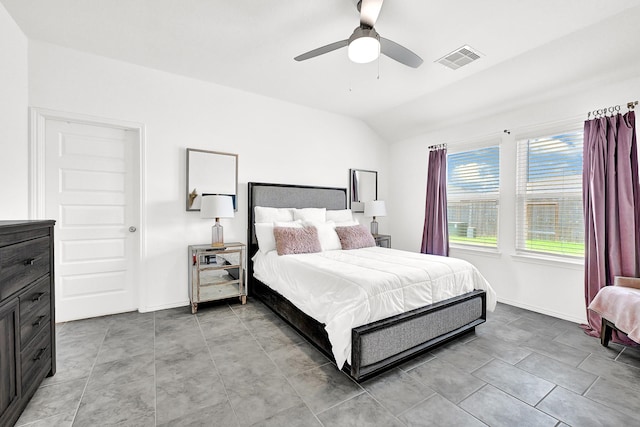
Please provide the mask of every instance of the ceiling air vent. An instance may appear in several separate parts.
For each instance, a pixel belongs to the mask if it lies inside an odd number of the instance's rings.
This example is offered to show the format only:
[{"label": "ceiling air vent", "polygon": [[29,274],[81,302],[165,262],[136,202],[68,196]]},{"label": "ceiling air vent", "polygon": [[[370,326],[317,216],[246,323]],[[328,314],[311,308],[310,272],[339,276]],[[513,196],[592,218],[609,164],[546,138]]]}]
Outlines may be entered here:
[{"label": "ceiling air vent", "polygon": [[435,62],[439,63],[447,67],[455,70],[476,60],[481,57],[480,53],[479,53],[467,45],[466,45],[450,53],[439,59]]}]

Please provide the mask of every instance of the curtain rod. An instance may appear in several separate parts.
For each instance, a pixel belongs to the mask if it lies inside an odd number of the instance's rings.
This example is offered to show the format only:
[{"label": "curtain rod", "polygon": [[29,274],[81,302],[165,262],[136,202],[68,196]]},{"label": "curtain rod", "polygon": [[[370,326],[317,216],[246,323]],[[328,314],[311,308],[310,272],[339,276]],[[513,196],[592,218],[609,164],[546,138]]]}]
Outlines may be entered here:
[{"label": "curtain rod", "polygon": [[[621,109],[621,105],[611,106],[606,108],[598,109],[588,112],[587,118],[589,119],[593,113],[593,118],[597,118],[604,115],[609,114],[619,113]],[[635,101],[631,101],[626,104],[628,111],[634,110],[635,105],[639,105],[637,100]]]},{"label": "curtain rod", "polygon": [[429,146],[428,147],[429,151],[432,151],[441,149],[445,149],[447,148],[447,144],[443,143],[441,144],[437,144]]}]

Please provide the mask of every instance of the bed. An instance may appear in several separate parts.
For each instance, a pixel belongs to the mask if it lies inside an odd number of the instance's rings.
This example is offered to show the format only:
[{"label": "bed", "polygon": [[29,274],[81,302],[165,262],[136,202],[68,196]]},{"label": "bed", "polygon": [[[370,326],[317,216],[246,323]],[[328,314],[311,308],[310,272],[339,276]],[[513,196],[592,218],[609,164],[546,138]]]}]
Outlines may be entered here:
[{"label": "bed", "polygon": [[[348,259],[365,268],[396,263],[385,261],[404,258],[413,266],[418,257],[429,258],[423,255],[375,247],[350,251],[329,251],[317,254],[294,255],[265,257],[259,250],[256,229],[255,207],[288,208],[325,208],[329,210],[344,210],[347,206],[346,188],[323,187],[252,182],[248,184],[248,244],[247,277],[249,295],[259,299],[293,327],[355,380],[361,381],[400,364],[441,344],[473,330],[478,325],[486,321],[488,292],[491,305],[495,305],[495,294],[487,283],[483,290],[467,286],[456,291],[455,296],[434,298],[438,302],[409,307],[397,314],[384,314],[385,310],[376,310],[375,320],[364,323],[361,318],[355,320],[354,327],[340,329],[330,316],[325,323],[315,319],[323,317],[302,304],[295,294],[283,292],[282,283],[278,283],[278,276],[289,276],[290,274],[278,274],[278,268],[287,268],[287,272],[325,264],[331,269]],[[434,267],[450,269],[465,261],[433,256]],[[334,282],[333,274],[317,271],[317,283],[309,288],[322,293],[324,281]],[[401,276],[406,267],[399,266],[397,270],[387,272],[380,270],[369,274],[392,277]],[[268,275],[270,261],[290,263],[291,267],[273,266],[274,274]],[[332,301],[321,301],[324,295],[320,293],[312,299],[324,305],[331,305]],[[337,341],[348,341],[344,350]],[[407,287],[393,292],[407,293]],[[359,310],[347,316],[357,318]],[[313,277],[305,276],[304,281],[312,282]],[[359,274],[365,282],[368,273]],[[254,267],[258,267],[259,274],[254,274]],[[357,279],[346,278],[347,283]],[[341,281],[334,286],[343,286]],[[263,283],[257,275],[270,285]]]}]

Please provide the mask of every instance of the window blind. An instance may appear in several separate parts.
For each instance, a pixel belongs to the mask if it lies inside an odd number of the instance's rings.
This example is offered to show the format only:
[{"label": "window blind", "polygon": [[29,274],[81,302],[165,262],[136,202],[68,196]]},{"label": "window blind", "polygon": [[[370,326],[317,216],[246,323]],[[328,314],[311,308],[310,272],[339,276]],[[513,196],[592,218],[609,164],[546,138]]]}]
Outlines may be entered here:
[{"label": "window blind", "polygon": [[499,167],[499,146],[490,147],[448,154],[447,159],[447,213],[449,237],[450,242],[456,244],[497,247],[498,223]]},{"label": "window blind", "polygon": [[582,201],[582,168],[583,130],[572,130],[564,133],[528,139],[519,140],[517,150],[517,197],[516,246],[518,250],[565,256],[582,256],[584,252],[584,229]]}]

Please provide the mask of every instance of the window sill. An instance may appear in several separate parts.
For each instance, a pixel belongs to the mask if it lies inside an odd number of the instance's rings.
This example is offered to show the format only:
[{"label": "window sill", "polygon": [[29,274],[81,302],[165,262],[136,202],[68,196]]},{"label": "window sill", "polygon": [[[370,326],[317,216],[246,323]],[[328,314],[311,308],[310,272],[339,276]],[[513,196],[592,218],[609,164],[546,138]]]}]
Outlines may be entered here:
[{"label": "window sill", "polygon": [[554,257],[537,254],[516,253],[510,256],[516,261],[538,264],[549,266],[554,266],[579,270],[584,270],[584,259]]},{"label": "window sill", "polygon": [[497,258],[501,257],[501,252],[496,248],[492,248],[467,245],[469,246],[455,245],[450,245],[450,251],[459,252],[475,255],[486,256]]}]

